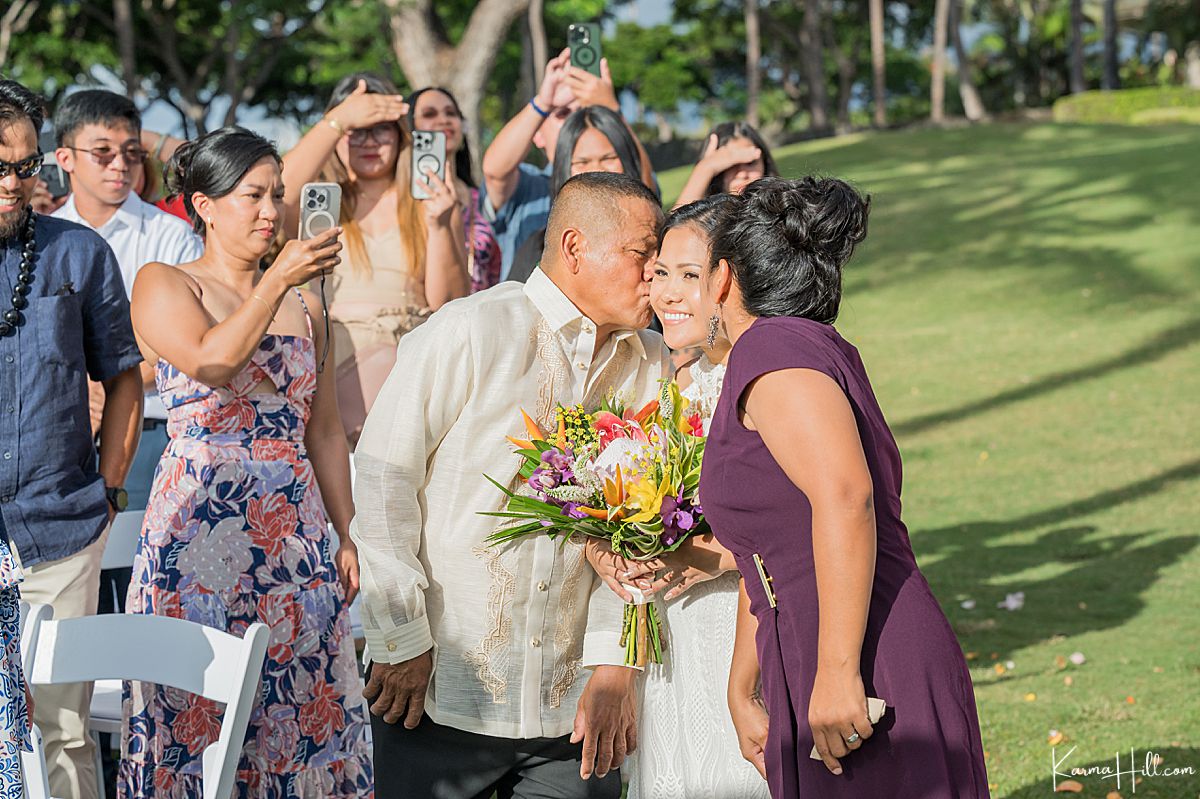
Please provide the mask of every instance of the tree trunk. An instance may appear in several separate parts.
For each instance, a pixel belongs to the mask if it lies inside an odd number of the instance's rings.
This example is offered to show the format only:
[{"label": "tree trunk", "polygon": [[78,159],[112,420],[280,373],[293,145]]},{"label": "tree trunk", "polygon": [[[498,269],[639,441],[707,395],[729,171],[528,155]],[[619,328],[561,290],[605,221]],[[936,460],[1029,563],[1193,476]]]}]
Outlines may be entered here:
[{"label": "tree trunk", "polygon": [[974,81],[973,67],[962,41],[960,30],[963,0],[951,0],[950,7],[949,33],[958,64],[958,79],[959,91],[965,114],[970,121],[975,122],[985,118],[986,112]]},{"label": "tree trunk", "polygon": [[1187,45],[1184,56],[1185,64],[1186,84],[1193,89],[1200,89],[1200,41],[1193,41]]},{"label": "tree trunk", "polygon": [[656,110],[655,115],[658,143],[665,144],[673,140],[674,134],[673,128],[665,112]]},{"label": "tree trunk", "polygon": [[873,91],[873,119],[876,127],[883,128],[887,125],[886,104],[886,72],[884,28],[884,7],[883,0],[869,0],[869,16],[871,47]]},{"label": "tree trunk", "polygon": [[1069,87],[1072,94],[1083,93],[1086,89],[1084,70],[1083,37],[1084,20],[1083,15],[1083,0],[1070,0],[1070,42],[1069,65]]},{"label": "tree trunk", "polygon": [[544,77],[545,66],[549,59],[547,38],[544,19],[544,0],[530,0],[527,17],[530,42],[530,55],[533,65],[533,75],[534,79],[533,92],[537,92]]},{"label": "tree trunk", "polygon": [[113,20],[116,33],[121,64],[122,78],[125,84],[127,97],[133,98],[138,90],[132,8],[131,0],[113,0]]},{"label": "tree trunk", "polygon": [[828,93],[826,84],[822,43],[822,17],[821,0],[804,0],[804,20],[801,32],[801,40],[803,48],[803,65],[808,86],[809,108],[811,119],[810,126],[813,132],[823,134],[829,131]]},{"label": "tree trunk", "polygon": [[1120,85],[1117,42],[1118,26],[1116,15],[1116,0],[1103,0],[1104,49],[1104,64],[1102,78],[1102,88],[1109,90],[1119,89]]},{"label": "tree trunk", "polygon": [[391,47],[408,81],[415,87],[445,85],[455,94],[464,113],[473,123],[466,128],[476,172],[480,169],[482,154],[482,138],[478,123],[480,108],[490,72],[510,25],[522,13],[527,10],[530,0],[481,0],[475,5],[460,41],[454,46],[448,40],[432,0],[381,0],[388,13]]},{"label": "tree trunk", "polygon": [[934,33],[931,73],[931,120],[935,123],[942,123],[945,118],[945,71],[947,35],[948,29],[950,0],[936,0],[935,6]]},{"label": "tree trunk", "polygon": [[743,0],[746,37],[746,78],[747,88],[746,119],[752,127],[758,128],[760,124],[759,115],[759,99],[761,87],[761,40],[759,22],[758,0]]}]

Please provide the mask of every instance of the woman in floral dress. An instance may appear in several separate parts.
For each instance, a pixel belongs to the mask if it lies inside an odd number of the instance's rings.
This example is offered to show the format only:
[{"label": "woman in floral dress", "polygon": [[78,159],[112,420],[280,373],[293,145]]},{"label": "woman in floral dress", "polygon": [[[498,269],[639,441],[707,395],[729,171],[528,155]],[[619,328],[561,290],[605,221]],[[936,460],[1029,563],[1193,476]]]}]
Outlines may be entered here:
[{"label": "woman in floral dress", "polygon": [[0,799],[21,799],[25,796],[19,752],[31,750],[31,718],[28,690],[23,676],[20,645],[20,595],[17,586],[23,579],[23,572],[10,551],[0,518]]},{"label": "woman in floral dress", "polygon": [[[361,690],[347,608],[358,583],[356,553],[346,531],[352,512],[347,448],[337,409],[333,368],[325,368],[327,331],[311,322],[320,300],[299,288],[337,264],[340,227],[308,241],[289,242],[266,271],[259,268],[281,221],[283,189],[278,155],[267,141],[241,128],[224,128],[180,148],[171,162],[171,176],[206,247],[201,259],[178,267],[152,263],[140,271],[133,292],[133,323],[147,361],[157,364],[157,386],[167,407],[170,442],[158,468],[136,558],[127,611],[181,617],[241,635],[252,622],[265,622],[272,629],[259,697],[252,712],[237,775],[237,797],[260,799],[373,796],[373,782]],[[175,689],[135,682],[127,687],[119,789],[120,797],[200,797],[203,751],[219,735],[222,708],[210,701]],[[331,558],[326,510],[343,544]]]}]

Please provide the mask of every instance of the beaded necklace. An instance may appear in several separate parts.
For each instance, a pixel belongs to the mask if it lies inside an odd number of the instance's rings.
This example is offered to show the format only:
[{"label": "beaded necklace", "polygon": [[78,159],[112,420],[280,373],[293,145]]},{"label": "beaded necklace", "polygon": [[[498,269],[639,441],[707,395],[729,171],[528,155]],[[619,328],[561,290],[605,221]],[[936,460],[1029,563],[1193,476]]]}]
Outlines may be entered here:
[{"label": "beaded necklace", "polygon": [[26,317],[20,312],[28,306],[28,295],[34,279],[35,253],[35,216],[31,209],[27,214],[23,247],[17,280],[11,299],[12,307],[4,313],[0,322],[0,337],[8,336],[24,323]]}]

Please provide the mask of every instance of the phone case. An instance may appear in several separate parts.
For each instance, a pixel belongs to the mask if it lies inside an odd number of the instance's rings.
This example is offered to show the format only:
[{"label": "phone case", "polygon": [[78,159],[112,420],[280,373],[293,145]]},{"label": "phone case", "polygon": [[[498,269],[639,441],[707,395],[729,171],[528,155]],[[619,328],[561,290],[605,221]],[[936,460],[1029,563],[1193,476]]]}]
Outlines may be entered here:
[{"label": "phone case", "polygon": [[426,183],[425,170],[432,172],[444,181],[446,177],[445,163],[446,159],[446,137],[443,131],[414,130],[412,152],[412,177],[411,188],[412,196],[417,199],[428,199],[432,195]]},{"label": "phone case", "polygon": [[307,183],[302,187],[300,201],[300,220],[299,239],[304,240],[313,238],[338,225],[340,217],[341,187],[335,183]]},{"label": "phone case", "polygon": [[576,23],[570,25],[568,29],[568,45],[570,52],[570,61],[571,65],[585,70],[598,77],[600,76],[601,49],[600,40],[601,34],[600,25],[593,23]]},{"label": "phone case", "polygon": [[[876,725],[882,718],[886,711],[887,706],[885,700],[877,698],[867,697],[868,711],[868,719],[872,726]],[[810,759],[821,760],[820,755],[815,745],[810,753]]]}]

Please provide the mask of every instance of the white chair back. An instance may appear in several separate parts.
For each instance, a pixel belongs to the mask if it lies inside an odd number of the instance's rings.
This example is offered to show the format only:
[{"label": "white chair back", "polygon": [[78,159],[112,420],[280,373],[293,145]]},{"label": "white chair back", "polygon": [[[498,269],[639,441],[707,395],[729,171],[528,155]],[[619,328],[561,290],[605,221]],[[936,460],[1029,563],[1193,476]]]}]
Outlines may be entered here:
[{"label": "white chair back", "polygon": [[102,556],[101,569],[129,568],[132,564],[137,547],[146,510],[135,510],[118,513],[112,522]]},{"label": "white chair back", "polygon": [[249,625],[244,638],[182,619],[159,616],[131,614],[98,616],[42,622],[31,680],[33,684],[57,684],[110,679],[136,680],[174,687],[227,705],[219,737],[203,754],[203,799],[227,799],[232,791],[249,718],[258,689],[269,637],[269,627],[260,623]]}]

